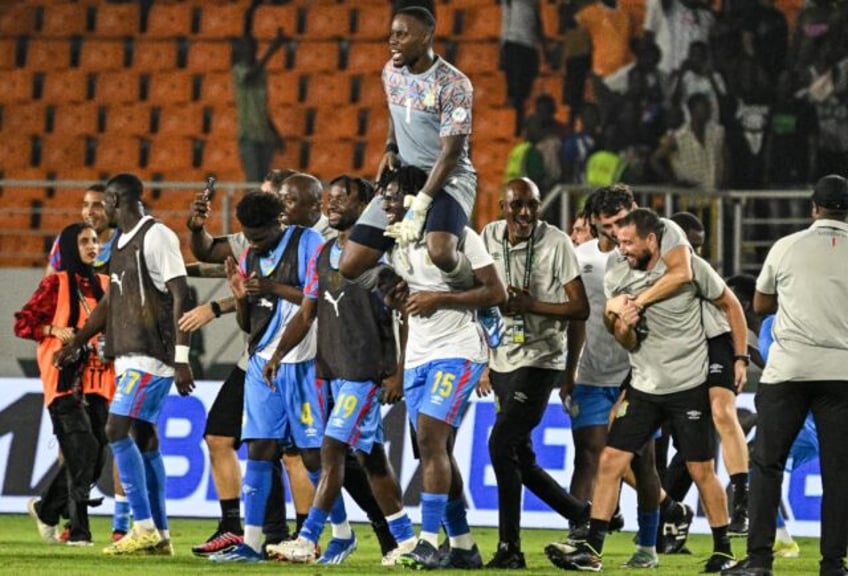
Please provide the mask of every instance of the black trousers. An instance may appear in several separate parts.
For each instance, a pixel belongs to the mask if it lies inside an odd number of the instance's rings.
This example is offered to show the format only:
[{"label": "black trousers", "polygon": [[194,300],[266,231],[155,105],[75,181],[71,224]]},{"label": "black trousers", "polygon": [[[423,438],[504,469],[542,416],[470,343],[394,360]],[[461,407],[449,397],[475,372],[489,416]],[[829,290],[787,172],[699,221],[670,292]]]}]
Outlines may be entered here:
[{"label": "black trousers", "polygon": [[68,395],[56,398],[48,408],[55,434],[61,448],[64,460],[56,476],[42,496],[39,511],[42,520],[51,525],[58,524],[61,516],[66,515],[70,521],[70,536],[72,540],[83,540],[91,538],[87,510],[91,487],[100,476],[105,459],[107,441],[105,433],[105,425],[108,414],[107,401],[99,395],[89,394],[84,402],[78,396]]},{"label": "black trousers", "polygon": [[499,515],[499,538],[501,542],[519,543],[522,484],[558,513],[568,519],[581,520],[586,511],[586,504],[572,496],[537,463],[531,440],[531,432],[539,423],[548,404],[552,389],[560,383],[563,375],[562,371],[537,368],[520,368],[508,373],[490,372],[490,379],[499,408],[489,440],[489,452],[497,483]]},{"label": "black trousers", "polygon": [[755,565],[771,567],[777,512],[780,501],[784,468],[792,445],[806,418],[808,411],[812,411],[818,433],[823,491],[821,510],[821,568],[823,573],[840,568],[848,546],[848,484],[845,480],[848,464],[848,381],[807,381],[760,385],[755,398],[758,422],[753,454],[749,508],[750,524],[748,540],[748,555]]}]

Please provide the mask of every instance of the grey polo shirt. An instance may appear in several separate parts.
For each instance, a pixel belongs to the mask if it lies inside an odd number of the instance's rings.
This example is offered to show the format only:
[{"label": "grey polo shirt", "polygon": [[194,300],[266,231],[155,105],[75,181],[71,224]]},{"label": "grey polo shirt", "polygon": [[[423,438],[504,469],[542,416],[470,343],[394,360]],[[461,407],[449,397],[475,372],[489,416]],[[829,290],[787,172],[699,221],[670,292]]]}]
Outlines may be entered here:
[{"label": "grey polo shirt", "polygon": [[773,328],[774,339],[761,382],[767,384],[791,381],[836,380],[848,381],[848,223],[832,220],[817,220],[807,229],[782,238],[775,243],[769,252],[757,281],[757,291],[770,295],[777,295],[778,308]]},{"label": "grey polo shirt", "polygon": [[[513,342],[515,318],[508,316],[504,318],[506,333],[502,344],[490,352],[490,368],[499,372],[509,372],[522,367],[534,367],[558,370],[565,370],[565,321],[553,317],[535,314],[524,314],[525,343],[520,345]],[[570,238],[559,229],[544,222],[538,222],[532,238],[533,250],[529,289],[532,296],[537,300],[555,303],[567,302],[564,285],[579,277],[579,267]],[[481,233],[487,250],[494,259],[496,270],[505,284],[523,287],[528,256],[529,241],[508,247],[510,263],[510,277],[508,283],[504,263],[505,254],[504,249],[506,220],[498,220],[487,225]]]},{"label": "grey polo shirt", "polygon": [[[696,271],[704,276],[704,284],[688,283],[673,296],[649,306],[644,313],[649,333],[636,350],[630,353],[632,372],[632,386],[642,392],[659,395],[680,392],[694,388],[704,383],[706,379],[708,361],[706,340],[701,320],[701,297],[711,300],[718,298],[724,290],[724,284],[715,283],[713,276]],[[665,263],[661,259],[651,271],[632,270],[625,259],[619,259],[608,268],[605,278],[605,290],[607,298],[625,294],[636,296],[654,284],[666,270]],[[693,267],[698,266],[697,260],[693,260]]]},{"label": "grey polo shirt", "polygon": [[[701,303],[702,309],[702,318],[705,334],[708,339],[730,332],[731,328],[729,323],[725,314],[712,300],[702,299]],[[720,275],[714,270],[710,264],[698,255],[693,254],[692,258],[693,262],[693,274],[695,283],[700,287],[710,282],[715,282],[726,286]]]}]

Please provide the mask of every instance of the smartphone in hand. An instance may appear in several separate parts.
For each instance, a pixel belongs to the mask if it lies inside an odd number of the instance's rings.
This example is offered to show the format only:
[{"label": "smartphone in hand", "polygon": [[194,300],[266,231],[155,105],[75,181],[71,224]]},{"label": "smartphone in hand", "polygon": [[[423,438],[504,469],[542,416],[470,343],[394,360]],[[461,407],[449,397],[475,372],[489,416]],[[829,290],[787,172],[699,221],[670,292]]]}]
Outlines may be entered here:
[{"label": "smartphone in hand", "polygon": [[206,187],[203,194],[205,200],[210,201],[213,199],[215,191],[215,186],[216,180],[214,176],[209,176],[206,183]]}]

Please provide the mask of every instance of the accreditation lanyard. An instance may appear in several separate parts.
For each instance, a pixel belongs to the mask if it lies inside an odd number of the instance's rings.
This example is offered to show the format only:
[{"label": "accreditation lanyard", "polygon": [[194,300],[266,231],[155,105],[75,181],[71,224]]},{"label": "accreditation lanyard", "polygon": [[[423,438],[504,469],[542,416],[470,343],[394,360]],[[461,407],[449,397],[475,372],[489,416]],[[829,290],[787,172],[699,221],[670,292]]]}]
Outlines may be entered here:
[{"label": "accreditation lanyard", "polygon": [[[534,252],[535,225],[527,241],[527,245],[525,259],[524,280],[522,288],[526,291],[529,291],[532,272],[532,265]],[[513,316],[512,329],[512,340],[514,344],[524,344],[526,339],[525,328],[525,321],[522,314],[517,314]],[[509,249],[508,232],[506,229],[502,241],[502,245],[504,257],[504,269],[506,280],[508,286],[512,285],[511,265]]]}]

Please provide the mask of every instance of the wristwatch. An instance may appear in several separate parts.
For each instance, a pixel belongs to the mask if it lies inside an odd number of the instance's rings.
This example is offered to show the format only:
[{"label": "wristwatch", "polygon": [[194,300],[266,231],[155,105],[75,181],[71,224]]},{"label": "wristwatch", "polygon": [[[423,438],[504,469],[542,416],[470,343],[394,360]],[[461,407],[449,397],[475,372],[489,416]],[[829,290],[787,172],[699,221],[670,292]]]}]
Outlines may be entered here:
[{"label": "wristwatch", "polygon": [[218,302],[214,300],[210,302],[210,306],[211,310],[216,318],[220,317],[222,312],[221,308]]},{"label": "wristwatch", "polygon": [[737,354],[735,355],[734,356],[734,361],[738,361],[740,360],[744,362],[747,367],[750,363],[751,358],[750,354]]}]

